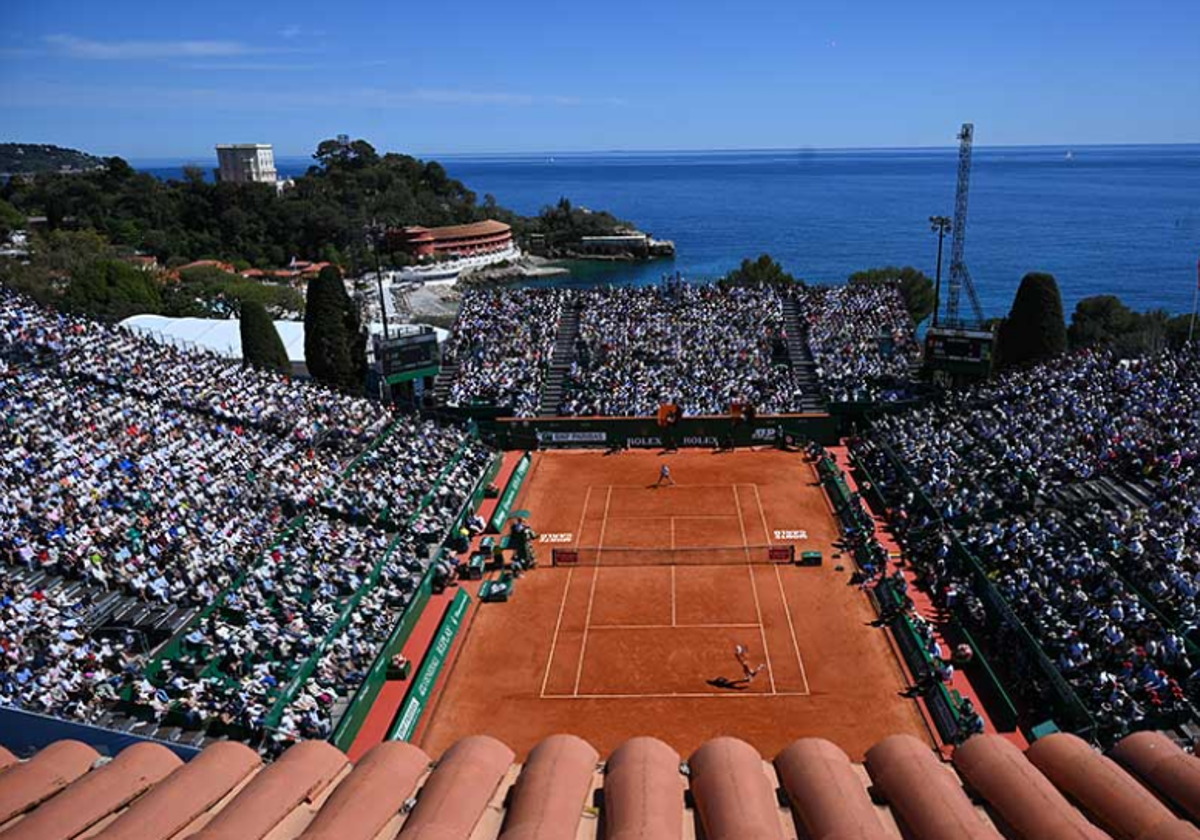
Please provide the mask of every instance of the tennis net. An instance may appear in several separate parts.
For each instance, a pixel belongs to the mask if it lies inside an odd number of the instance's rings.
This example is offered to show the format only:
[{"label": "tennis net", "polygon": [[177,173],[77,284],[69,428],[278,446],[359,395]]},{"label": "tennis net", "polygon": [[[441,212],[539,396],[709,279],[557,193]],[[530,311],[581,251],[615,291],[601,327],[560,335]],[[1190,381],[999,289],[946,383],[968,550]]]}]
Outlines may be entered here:
[{"label": "tennis net", "polygon": [[776,564],[790,564],[795,562],[795,545],[744,545],[742,546],[668,547],[595,547],[555,548],[552,553],[553,566],[598,566],[611,567]]}]

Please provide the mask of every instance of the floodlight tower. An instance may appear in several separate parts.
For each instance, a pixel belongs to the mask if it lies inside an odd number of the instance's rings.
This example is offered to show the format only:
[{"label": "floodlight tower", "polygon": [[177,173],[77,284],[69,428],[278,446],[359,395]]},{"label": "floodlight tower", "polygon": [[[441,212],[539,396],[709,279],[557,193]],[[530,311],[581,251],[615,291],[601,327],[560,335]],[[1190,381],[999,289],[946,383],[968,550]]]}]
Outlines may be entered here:
[{"label": "floodlight tower", "polygon": [[982,309],[964,259],[965,239],[974,128],[972,123],[964,123],[958,136],[959,144],[958,174],[952,237],[952,245],[947,302],[944,323],[953,327],[965,326],[960,315],[960,295],[963,288],[967,291],[975,319],[973,326],[979,326],[984,321]]},{"label": "floodlight tower", "polygon": [[[938,319],[935,303],[935,320],[926,333],[925,368],[935,382],[951,385],[960,384],[987,377],[991,373],[995,337],[993,331],[984,327],[983,312],[964,259],[965,239],[974,128],[972,123],[964,123],[958,136],[959,142],[958,179],[952,231],[952,245],[945,316]],[[960,298],[963,288],[967,293],[974,317],[974,321],[964,320],[960,314]],[[949,221],[943,217],[932,217],[931,223],[940,240]]]}]

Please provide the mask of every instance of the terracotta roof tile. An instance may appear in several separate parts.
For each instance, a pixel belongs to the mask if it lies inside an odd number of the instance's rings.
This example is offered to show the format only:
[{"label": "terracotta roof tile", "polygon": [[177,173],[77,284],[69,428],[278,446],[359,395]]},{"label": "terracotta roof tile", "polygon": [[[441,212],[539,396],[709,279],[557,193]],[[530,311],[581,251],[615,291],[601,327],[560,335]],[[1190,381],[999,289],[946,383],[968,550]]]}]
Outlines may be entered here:
[{"label": "terracotta roof tile", "polygon": [[1200,831],[1182,822],[1151,792],[1143,787],[1113,761],[1092,749],[1087,743],[1072,735],[1057,733],[1035,742],[1026,753],[1029,760],[1060,790],[1080,807],[1089,818],[1119,840],[1140,840],[1186,838],[1200,840]]},{"label": "terracotta roof tile", "polygon": [[501,840],[573,840],[588,803],[599,755],[586,741],[572,735],[555,735],[544,740],[533,749],[521,771],[507,815]]},{"label": "terracotta roof tile", "polygon": [[394,741],[381,743],[370,750],[358,763],[351,774],[339,784],[302,836],[311,840],[353,840],[374,838],[401,810],[405,802],[414,795],[418,783],[430,768],[430,758],[421,749],[406,743]]},{"label": "terracotta roof tile", "polygon": [[30,813],[3,834],[4,840],[69,840],[118,811],[163,780],[183,764],[182,760],[164,746],[150,743],[139,743],[125,749],[116,758],[80,778],[64,791]]},{"label": "terracotta roof tile", "polygon": [[231,803],[220,811],[212,821],[197,837],[212,838],[236,837],[240,840],[259,840],[290,816],[303,804],[315,802],[331,790],[331,784],[348,769],[349,763],[344,754],[324,741],[309,741],[300,743],[285,752],[282,757],[254,777]]},{"label": "terracotta roof tile", "polygon": [[1142,732],[1128,736],[1115,747],[1111,754],[1116,761],[1123,765],[1142,781],[1176,806],[1194,821],[1200,820],[1200,759],[1187,753],[1165,736],[1157,732]]},{"label": "terracotta roof tile", "polygon": [[625,742],[613,754],[607,763],[604,784],[604,802],[607,836],[611,840],[672,840],[681,836],[685,783],[680,771],[681,756],[663,742],[649,737],[638,737]]},{"label": "terracotta roof tile", "polygon": [[1001,836],[994,827],[985,823],[968,798],[955,775],[943,766],[924,743],[909,735],[895,735],[884,740],[870,749],[866,755],[866,766],[881,796],[889,803],[899,822],[908,832],[925,840],[1001,840]]},{"label": "terracotta roof tile", "polygon": [[807,738],[796,741],[779,754],[775,764],[780,780],[798,820],[812,840],[881,840],[892,837],[883,827],[868,794],[847,755],[834,744],[819,738]]},{"label": "terracotta roof tile", "polygon": [[93,749],[69,740],[46,747],[32,759],[0,769],[0,804],[8,809],[0,838],[237,838],[367,840],[685,840],[699,835],[711,840],[895,840],[994,839],[1036,840],[1198,840],[1195,813],[1199,761],[1160,735],[1140,734],[1123,740],[1108,759],[1074,736],[1053,735],[1023,752],[1007,740],[979,735],[958,749],[952,767],[921,741],[903,735],[886,739],[867,752],[866,768],[853,764],[837,746],[820,739],[800,739],[779,754],[772,765],[743,741],[719,737],[701,746],[683,768],[674,749],[653,738],[634,738],[620,746],[603,766],[590,744],[572,736],[553,736],[535,747],[523,766],[513,765],[514,753],[494,738],[480,736],[461,740],[433,765],[421,749],[399,742],[380,744],[352,768],[342,753],[322,741],[299,744],[266,768],[250,750],[232,743],[216,743],[186,765],[159,745],[138,744],[104,764]]},{"label": "terracotta roof tile", "polygon": [[166,840],[206,816],[211,809],[243,785],[261,766],[261,759],[252,749],[235,742],[221,742],[211,746],[134,803],[99,835],[104,840]]},{"label": "terracotta roof tile", "polygon": [[689,761],[691,788],[707,840],[785,840],[778,816],[778,804],[771,785],[766,777],[762,760],[756,750],[744,742],[733,738],[723,737],[708,741],[695,752]]},{"label": "terracotta roof tile", "polygon": [[37,753],[31,760],[7,770],[0,784],[0,826],[57,794],[89,771],[101,756],[91,747],[77,741],[64,740],[53,743]]},{"label": "terracotta roof tile", "polygon": [[493,797],[516,755],[498,740],[485,736],[472,736],[458,742],[448,750],[419,794],[417,804],[400,834],[402,840],[439,840],[466,839]]},{"label": "terracotta roof tile", "polygon": [[972,739],[954,752],[953,762],[970,791],[987,800],[1009,829],[1010,834],[1021,840],[1104,840],[1108,835],[1089,823],[1037,769],[1014,744],[1001,736],[984,735]]}]

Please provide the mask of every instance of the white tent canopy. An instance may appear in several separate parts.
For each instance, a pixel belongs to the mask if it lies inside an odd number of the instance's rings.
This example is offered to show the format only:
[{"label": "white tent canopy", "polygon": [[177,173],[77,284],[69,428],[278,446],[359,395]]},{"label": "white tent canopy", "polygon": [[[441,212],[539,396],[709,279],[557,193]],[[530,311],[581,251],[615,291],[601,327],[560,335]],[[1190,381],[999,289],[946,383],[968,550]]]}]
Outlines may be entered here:
[{"label": "white tent canopy", "polygon": [[[232,359],[241,360],[242,354],[239,320],[233,319],[177,318],[154,315],[136,315],[122,321],[120,325],[146,334],[158,341],[183,346],[190,344]],[[304,323],[295,321],[274,321],[275,325],[293,366],[305,364],[304,343]]]},{"label": "white tent canopy", "polygon": [[[242,352],[239,319],[177,318],[146,314],[130,317],[120,322],[121,326],[140,332],[160,343],[211,351],[231,359],[242,360]],[[295,375],[307,375],[304,346],[304,323],[300,321],[274,321]],[[440,344],[449,337],[448,331],[434,327]],[[369,326],[372,334],[382,334],[382,324],[376,323]],[[418,325],[393,325],[392,334],[398,329],[411,328]]]}]

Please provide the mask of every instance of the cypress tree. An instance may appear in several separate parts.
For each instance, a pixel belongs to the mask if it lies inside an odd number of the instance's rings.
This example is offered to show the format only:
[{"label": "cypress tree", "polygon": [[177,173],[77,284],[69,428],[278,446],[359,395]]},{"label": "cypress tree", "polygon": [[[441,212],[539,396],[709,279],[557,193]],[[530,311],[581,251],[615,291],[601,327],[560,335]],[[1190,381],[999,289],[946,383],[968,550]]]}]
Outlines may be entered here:
[{"label": "cypress tree", "polygon": [[[340,292],[339,305],[343,308],[348,353],[351,367],[351,380],[347,388],[355,393],[361,393],[365,384],[367,373],[367,333],[360,321],[358,309],[347,292],[339,272],[337,285]],[[337,273],[336,269],[328,268],[324,271]]]},{"label": "cypress tree", "polygon": [[1000,332],[1000,355],[1005,366],[1021,366],[1035,364],[1062,354],[1067,348],[1067,332],[1060,292],[1054,277],[1048,273],[1031,272],[1024,277],[1014,299],[1013,306]]},{"label": "cypress tree", "polygon": [[272,320],[263,305],[256,301],[244,301],[241,308],[240,331],[243,361],[247,364],[286,373],[290,372],[290,364],[284,345]]},{"label": "cypress tree", "polygon": [[338,270],[326,267],[317,277],[310,281],[307,293],[305,320],[305,358],[310,375],[319,382],[343,390],[361,390],[362,380],[355,381],[354,366],[351,354],[351,343],[347,328],[349,323],[345,303],[350,303]]}]

